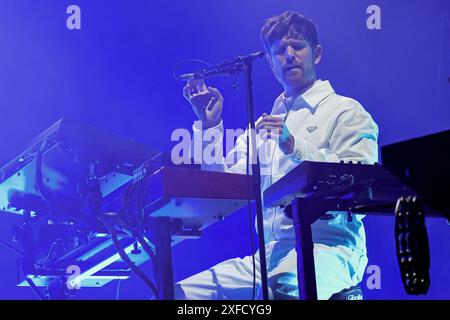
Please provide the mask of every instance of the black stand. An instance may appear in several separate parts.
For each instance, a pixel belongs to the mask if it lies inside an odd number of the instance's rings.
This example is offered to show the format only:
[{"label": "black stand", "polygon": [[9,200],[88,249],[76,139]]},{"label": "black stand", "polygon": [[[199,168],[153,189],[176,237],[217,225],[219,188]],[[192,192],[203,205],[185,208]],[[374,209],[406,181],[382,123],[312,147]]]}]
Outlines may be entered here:
[{"label": "black stand", "polygon": [[154,271],[156,283],[158,290],[158,300],[174,300],[174,290],[173,271],[172,258],[171,241],[170,218],[166,217],[151,218],[150,230],[153,236],[152,239],[155,246],[156,255],[155,256]]},{"label": "black stand", "polygon": [[311,225],[318,219],[324,215],[329,211],[334,210],[348,210],[349,204],[344,201],[336,199],[312,198],[299,198],[292,201],[292,215],[295,231],[297,259],[297,274],[299,290],[299,300],[317,300],[317,291],[314,258],[314,248],[312,236]]},{"label": "black stand", "polygon": [[295,231],[297,259],[297,274],[299,290],[299,300],[317,300],[317,291],[314,258],[314,249],[311,229],[311,225],[329,211],[346,211],[360,214],[370,212],[375,209],[384,210],[392,208],[392,205],[381,205],[362,208],[358,211],[352,209],[355,204],[350,200],[330,199],[318,198],[298,198],[292,201],[292,215]]},{"label": "black stand", "polygon": [[260,266],[262,294],[262,300],[268,300],[268,289],[267,270],[266,261],[265,244],[263,222],[263,212],[261,190],[261,179],[259,158],[257,152],[255,125],[253,95],[252,70],[252,58],[241,58],[245,69],[247,88],[247,105],[248,119],[247,130],[250,126],[250,139],[252,160],[256,158],[256,164],[252,164],[252,175],[254,183],[254,190],[256,199],[257,215],[257,225],[259,249]]},{"label": "black stand", "polygon": [[295,245],[297,256],[297,274],[299,293],[299,299],[304,300],[317,300],[317,292],[314,260],[313,249],[313,244],[311,226],[312,222],[307,220],[309,210],[317,211],[314,206],[311,208],[311,202],[303,201],[300,199],[292,201],[293,221],[296,241]]},{"label": "black stand", "polygon": [[312,236],[311,225],[329,211],[349,211],[354,205],[351,200],[327,199],[320,197],[314,198],[298,198],[292,201],[292,215],[295,231],[297,259],[297,272],[299,291],[299,300],[317,300],[317,291],[314,258],[314,248]]}]

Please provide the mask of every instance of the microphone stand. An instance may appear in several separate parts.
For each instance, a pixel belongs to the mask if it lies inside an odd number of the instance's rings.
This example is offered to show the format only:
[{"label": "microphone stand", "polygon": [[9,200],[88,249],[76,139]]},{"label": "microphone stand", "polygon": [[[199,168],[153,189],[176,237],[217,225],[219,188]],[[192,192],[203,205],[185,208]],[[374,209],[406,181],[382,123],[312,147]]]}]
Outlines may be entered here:
[{"label": "microphone stand", "polygon": [[247,130],[250,126],[250,135],[251,153],[251,160],[255,154],[256,156],[256,163],[252,163],[252,173],[256,203],[257,212],[256,213],[259,250],[262,296],[263,300],[268,300],[268,285],[267,272],[266,257],[264,233],[263,220],[263,209],[261,191],[261,184],[260,163],[258,155],[256,137],[254,112],[253,89],[252,71],[253,65],[253,58],[241,58],[242,62],[244,66],[244,70],[246,78],[247,104],[248,119]]},{"label": "microphone stand", "polygon": [[218,76],[233,76],[241,72],[245,72],[246,80],[247,104],[247,130],[250,130],[250,137],[251,151],[252,159],[256,154],[256,163],[252,163],[252,167],[253,189],[255,193],[257,213],[256,214],[260,264],[262,295],[262,300],[268,300],[268,286],[266,256],[263,221],[263,208],[261,192],[261,184],[260,163],[257,150],[255,124],[253,94],[253,83],[252,78],[253,60],[264,56],[264,52],[257,52],[246,56],[240,56],[231,61],[220,63],[209,69],[204,69],[194,73],[184,74],[177,77],[178,80],[199,79],[203,79]]}]

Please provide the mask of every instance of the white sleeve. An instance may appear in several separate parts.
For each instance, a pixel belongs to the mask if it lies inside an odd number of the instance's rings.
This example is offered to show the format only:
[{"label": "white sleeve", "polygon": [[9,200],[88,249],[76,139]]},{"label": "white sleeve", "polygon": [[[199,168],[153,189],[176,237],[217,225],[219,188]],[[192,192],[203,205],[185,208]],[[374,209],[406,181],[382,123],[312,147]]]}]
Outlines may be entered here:
[{"label": "white sleeve", "polygon": [[292,161],[299,162],[306,160],[328,162],[350,161],[370,164],[378,162],[378,147],[377,143],[378,135],[378,127],[370,115],[359,104],[341,113],[338,118],[336,126],[332,133],[328,148],[319,149],[308,141],[300,137],[295,137],[294,151],[290,156]]},{"label": "white sleeve", "polygon": [[242,132],[237,138],[235,145],[234,142],[234,136],[227,138],[225,149],[228,153],[224,158],[224,148],[223,144],[224,128],[222,120],[217,126],[202,130],[200,121],[196,121],[193,126],[193,130],[194,138],[191,147],[191,156],[193,156],[195,163],[200,163],[203,170],[228,172],[246,174],[247,150],[247,141],[246,132]]}]

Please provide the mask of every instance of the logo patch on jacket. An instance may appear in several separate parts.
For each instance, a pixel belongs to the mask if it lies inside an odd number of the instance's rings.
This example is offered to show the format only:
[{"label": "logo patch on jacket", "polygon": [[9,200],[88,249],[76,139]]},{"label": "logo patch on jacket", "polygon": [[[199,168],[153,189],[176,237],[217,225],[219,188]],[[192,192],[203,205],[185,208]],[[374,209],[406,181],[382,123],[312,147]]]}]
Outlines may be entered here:
[{"label": "logo patch on jacket", "polygon": [[319,127],[317,126],[309,126],[308,128],[307,126],[307,130],[310,134],[311,133],[317,129]]}]

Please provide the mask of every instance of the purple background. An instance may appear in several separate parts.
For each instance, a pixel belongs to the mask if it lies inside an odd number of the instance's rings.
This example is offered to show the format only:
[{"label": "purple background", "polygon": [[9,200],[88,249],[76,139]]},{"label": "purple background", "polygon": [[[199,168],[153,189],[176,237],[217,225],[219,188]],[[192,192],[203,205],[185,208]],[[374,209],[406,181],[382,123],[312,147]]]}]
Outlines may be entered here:
[{"label": "purple background", "polygon": [[[0,8],[0,164],[4,164],[23,148],[24,144],[63,116],[73,116],[101,128],[167,151],[171,149],[170,134],[176,128],[190,128],[195,116],[181,94],[182,84],[170,75],[178,62],[192,57],[214,62],[260,50],[259,31],[265,18],[289,9],[300,11],[317,23],[320,41],[324,47],[324,55],[318,71],[320,79],[329,79],[338,93],[355,98],[370,112],[380,128],[380,146],[450,128],[450,4],[448,0],[346,1],[318,0],[301,1],[157,0],[112,1],[70,0],[46,1],[1,0]],[[181,279],[204,269],[226,258],[245,255],[251,251],[246,209],[207,230],[203,239],[187,241],[174,248],[175,278]],[[367,217],[365,221],[368,242],[369,262],[381,267],[381,290],[369,290],[363,280],[362,284],[366,299],[417,299],[404,292],[396,260],[392,218]],[[427,224],[431,251],[431,287],[428,295],[418,299],[450,299],[449,249],[450,229],[445,220],[429,220]],[[232,91],[233,78],[210,80],[213,86],[219,87],[225,98],[224,120],[228,128],[242,128],[245,124],[245,91]],[[256,115],[269,111],[281,89],[264,60],[254,65]],[[16,287],[15,255],[0,245],[0,299],[35,299],[31,289]],[[121,283],[120,299],[147,299],[148,290],[137,277]],[[115,299],[117,285],[115,281],[102,288],[80,290],[75,298],[90,299]],[[82,30],[72,31],[66,28],[66,8],[72,4],[80,5],[82,12]],[[374,3],[381,7],[382,30],[366,29],[366,7]],[[16,217],[0,215],[0,239],[9,242]]]}]

